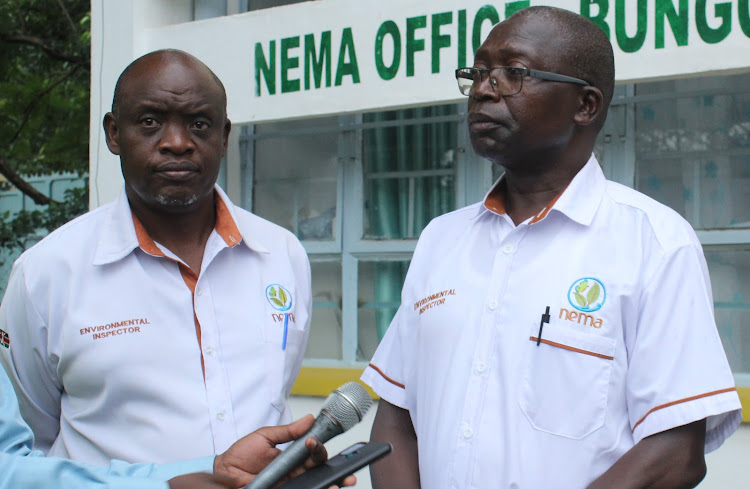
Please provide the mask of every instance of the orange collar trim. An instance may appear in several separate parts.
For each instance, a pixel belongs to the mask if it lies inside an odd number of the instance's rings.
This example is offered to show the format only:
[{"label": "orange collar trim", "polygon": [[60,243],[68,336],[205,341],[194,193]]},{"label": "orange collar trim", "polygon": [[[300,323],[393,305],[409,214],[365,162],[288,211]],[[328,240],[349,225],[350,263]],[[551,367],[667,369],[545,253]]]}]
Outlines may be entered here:
[{"label": "orange collar trim", "polygon": [[537,222],[545,218],[554,205],[566,190],[567,186],[544,207],[528,224],[532,224]]},{"label": "orange collar trim", "polygon": [[233,247],[241,242],[242,238],[241,234],[225,202],[217,195],[216,198],[216,222],[215,229],[229,247]]},{"label": "orange collar trim", "polygon": [[[501,215],[507,213],[505,203],[506,197],[506,193],[504,185],[498,185],[489,193],[484,202],[484,206],[491,211]],[[537,214],[532,218],[529,224],[535,223],[545,218],[554,205],[564,193],[567,188],[567,186],[558,194]]]},{"label": "orange collar trim", "polygon": [[[215,197],[216,207],[216,218],[215,229],[229,247],[233,247],[241,242],[241,234],[228,208],[222,199],[217,196]],[[154,256],[165,256],[161,250],[150,236],[145,228],[136,216],[131,210],[131,214],[139,246],[142,250]]]},{"label": "orange collar trim", "polygon": [[506,213],[505,201],[506,197],[504,182],[501,182],[498,186],[491,190],[491,191],[487,196],[484,202],[486,208],[491,211],[501,215]]},{"label": "orange collar trim", "polygon": [[145,252],[154,256],[165,256],[161,249],[156,244],[154,240],[150,236],[145,228],[133,212],[131,210],[131,213],[139,246]]}]

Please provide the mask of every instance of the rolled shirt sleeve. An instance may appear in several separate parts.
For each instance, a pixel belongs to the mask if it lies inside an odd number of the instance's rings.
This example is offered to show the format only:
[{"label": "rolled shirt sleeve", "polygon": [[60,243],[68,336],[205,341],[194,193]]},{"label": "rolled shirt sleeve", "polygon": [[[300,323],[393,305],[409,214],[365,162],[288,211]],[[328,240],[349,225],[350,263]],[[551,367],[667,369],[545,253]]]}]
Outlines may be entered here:
[{"label": "rolled shirt sleeve", "polygon": [[407,303],[403,302],[393,319],[371,361],[360,379],[367,384],[382,398],[392,404],[407,410],[412,408],[407,389],[408,381],[408,373],[411,369],[410,360],[414,358],[414,353],[408,350],[414,346],[414,340],[408,337],[415,332],[403,324],[408,318],[408,311],[404,311]]},{"label": "rolled shirt sleeve", "polygon": [[706,452],[714,451],[735,430],[741,421],[741,407],[732,376],[714,321],[711,289],[706,263],[697,240],[693,245],[682,246],[666,253],[643,289],[635,334],[628,345],[629,364],[626,383],[628,408],[635,443],[653,434],[703,419],[707,419]]}]

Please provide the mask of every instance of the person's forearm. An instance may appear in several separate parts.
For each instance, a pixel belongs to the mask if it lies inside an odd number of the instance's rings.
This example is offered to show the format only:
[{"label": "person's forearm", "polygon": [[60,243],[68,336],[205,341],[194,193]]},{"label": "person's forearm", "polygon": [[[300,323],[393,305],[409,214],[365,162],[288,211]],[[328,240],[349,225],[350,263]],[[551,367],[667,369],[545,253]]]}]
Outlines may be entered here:
[{"label": "person's forearm", "polygon": [[644,438],[630,450],[608,470],[587,487],[587,489],[687,489],[696,487],[705,476],[706,470],[704,457],[705,427],[705,419]]},{"label": "person's forearm", "polygon": [[164,481],[180,475],[196,472],[213,472],[215,456],[210,456],[199,459],[162,464],[138,463],[133,464],[117,460],[112,460],[108,466],[100,467],[93,467],[92,469],[105,476],[136,477],[141,477]]},{"label": "person's forearm", "polygon": [[104,470],[100,470],[76,461],[51,457],[10,455],[0,452],[0,489],[35,488],[57,487],[85,489],[167,489],[168,485],[165,481],[155,479],[106,474]]},{"label": "person's forearm", "polygon": [[392,444],[393,452],[381,460],[371,465],[370,470],[371,478],[374,489],[420,489],[419,466],[418,459],[417,438],[408,411],[393,405],[381,399],[371,433],[371,442],[387,442]]}]

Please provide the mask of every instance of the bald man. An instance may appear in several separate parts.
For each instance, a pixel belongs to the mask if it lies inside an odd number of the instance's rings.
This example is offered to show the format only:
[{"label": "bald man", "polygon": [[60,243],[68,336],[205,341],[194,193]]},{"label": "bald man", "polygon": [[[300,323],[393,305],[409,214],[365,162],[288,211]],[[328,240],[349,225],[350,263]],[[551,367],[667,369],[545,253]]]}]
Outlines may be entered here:
[{"label": "bald man", "polygon": [[119,157],[125,186],[117,200],[64,225],[21,256],[15,264],[0,311],[0,326],[8,340],[0,350],[0,360],[11,378],[24,417],[35,433],[35,447],[49,454],[103,465],[112,460],[165,463],[222,453],[242,436],[259,428],[292,421],[286,399],[301,364],[308,336],[311,306],[309,262],[299,241],[289,232],[234,205],[216,183],[231,127],[226,110],[226,93],[220,79],[198,59],[182,51],[162,50],[140,57],[125,69],[116,85],[111,112],[103,118],[108,148]]},{"label": "bald man", "polygon": [[614,60],[609,40],[591,21],[571,12],[549,7],[530,7],[497,24],[476,53],[473,66],[455,71],[460,91],[468,97],[468,128],[474,151],[505,170],[483,202],[437,218],[422,232],[402,291],[402,304],[363,377],[381,397],[371,439],[391,441],[395,454],[370,468],[375,489],[468,489],[472,488],[561,489],[687,488],[696,486],[705,473],[704,453],[717,448],[740,424],[740,403],[714,322],[710,284],[700,243],[689,225],[678,214],[629,188],[606,181],[592,151],[613,94]]}]

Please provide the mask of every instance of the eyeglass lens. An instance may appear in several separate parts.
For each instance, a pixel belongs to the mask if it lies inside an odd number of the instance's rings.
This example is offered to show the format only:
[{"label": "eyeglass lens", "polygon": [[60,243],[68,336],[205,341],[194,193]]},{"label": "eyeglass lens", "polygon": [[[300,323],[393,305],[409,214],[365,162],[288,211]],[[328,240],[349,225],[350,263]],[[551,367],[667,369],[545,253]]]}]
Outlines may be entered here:
[{"label": "eyeglass lens", "polygon": [[489,72],[490,83],[494,90],[501,95],[512,95],[518,93],[521,89],[522,82],[525,74],[524,71],[514,67],[498,67],[491,70],[475,69],[477,68],[459,70],[457,77],[459,88],[462,94],[467,95],[487,77]]}]

